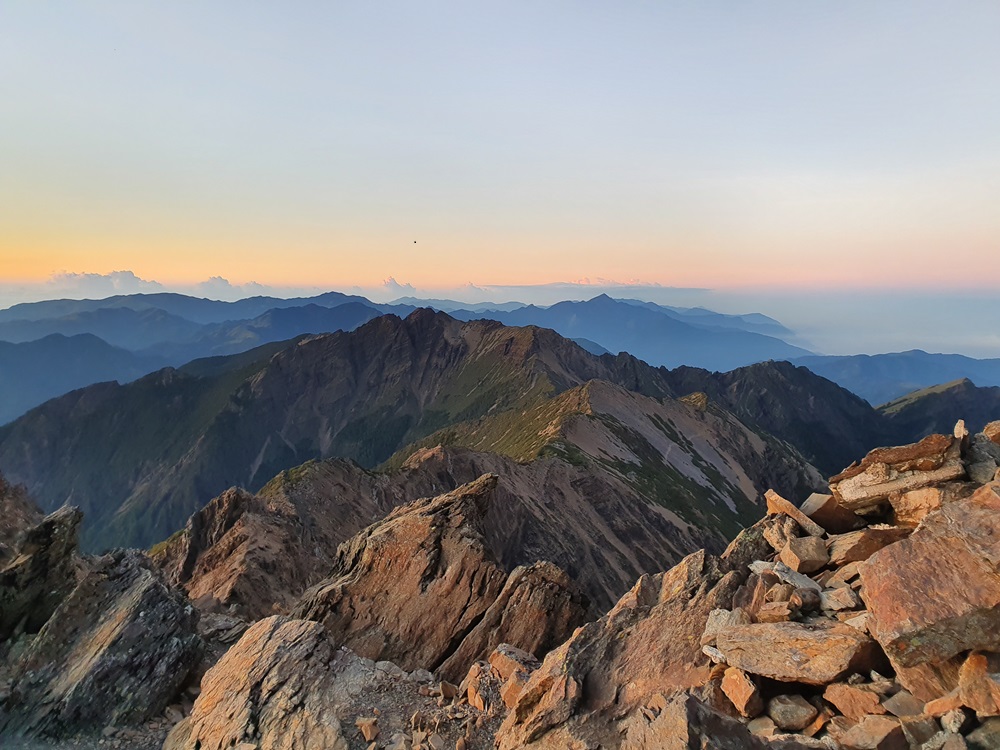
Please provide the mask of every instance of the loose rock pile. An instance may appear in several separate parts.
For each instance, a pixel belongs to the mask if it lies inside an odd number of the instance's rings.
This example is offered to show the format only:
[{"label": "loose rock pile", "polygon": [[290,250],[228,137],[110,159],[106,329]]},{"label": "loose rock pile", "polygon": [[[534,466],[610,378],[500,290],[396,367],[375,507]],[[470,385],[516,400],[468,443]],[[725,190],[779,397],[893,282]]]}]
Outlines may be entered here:
[{"label": "loose rock pile", "polygon": [[1000,748],[1000,451],[998,422],[971,439],[960,422],[953,436],[933,435],[913,445],[877,450],[830,481],[830,494],[811,496],[800,508],[771,492],[767,495],[769,513],[789,520],[766,533],[774,554],[749,564],[750,576],[733,598],[732,608],[711,611],[702,638],[703,652],[717,665],[698,693],[714,710],[740,720],[764,746],[869,750]]}]

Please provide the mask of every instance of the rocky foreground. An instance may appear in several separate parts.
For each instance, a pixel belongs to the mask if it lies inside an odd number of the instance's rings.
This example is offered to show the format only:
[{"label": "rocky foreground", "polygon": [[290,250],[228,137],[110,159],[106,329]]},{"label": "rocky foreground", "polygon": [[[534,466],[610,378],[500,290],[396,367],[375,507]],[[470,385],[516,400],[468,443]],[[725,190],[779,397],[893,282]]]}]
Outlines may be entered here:
[{"label": "rocky foreground", "polygon": [[[188,750],[451,749],[705,749],[982,750],[1000,746],[1000,422],[977,434],[933,435],[913,445],[878,449],[830,480],[829,490],[798,505],[770,491],[767,517],[741,533],[719,557],[696,551],[667,572],[643,576],[604,616],[595,619],[576,582],[550,562],[505,569],[492,552],[485,527],[498,482],[490,474],[443,495],[402,506],[340,545],[327,576],[292,602],[273,601],[277,614],[253,621],[197,605],[163,567],[135,550],[82,558],[74,549],[81,514],[67,507],[41,520],[15,489],[0,484],[4,525],[0,526],[0,739],[2,747],[109,746]],[[231,554],[246,554],[251,537]]]}]

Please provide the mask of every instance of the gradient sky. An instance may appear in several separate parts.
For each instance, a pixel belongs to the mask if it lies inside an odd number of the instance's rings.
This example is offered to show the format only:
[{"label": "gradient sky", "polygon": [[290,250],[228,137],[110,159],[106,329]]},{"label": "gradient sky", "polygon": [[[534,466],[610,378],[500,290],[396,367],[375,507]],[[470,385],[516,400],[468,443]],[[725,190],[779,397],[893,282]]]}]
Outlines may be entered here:
[{"label": "gradient sky", "polygon": [[1000,278],[1000,10],[998,2],[569,2],[100,2],[54,3],[8,0],[0,4],[0,282],[39,282],[58,272],[101,273],[123,269],[167,283],[193,283],[219,274],[237,283],[337,286],[375,284],[389,275],[418,286],[536,284],[589,277],[715,288],[994,288]]}]

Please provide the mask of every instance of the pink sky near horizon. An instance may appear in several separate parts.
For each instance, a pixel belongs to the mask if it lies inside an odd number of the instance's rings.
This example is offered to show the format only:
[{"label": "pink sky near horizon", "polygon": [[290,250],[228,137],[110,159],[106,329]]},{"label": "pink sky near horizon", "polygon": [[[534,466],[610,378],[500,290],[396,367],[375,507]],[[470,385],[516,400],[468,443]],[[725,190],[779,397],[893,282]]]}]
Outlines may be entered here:
[{"label": "pink sky near horizon", "polygon": [[1000,46],[996,42],[1000,5],[976,2],[948,8],[927,0],[847,1],[827,6],[782,0],[766,8],[719,3],[634,5],[502,3],[299,4],[294,11],[224,2],[208,6],[144,5],[107,0],[52,11],[37,3],[12,3],[4,11],[0,80],[6,103],[0,133],[0,284],[45,285],[54,273],[104,273],[125,269],[162,284],[189,285],[217,276],[276,287],[374,287],[389,275],[418,287],[545,284],[587,277],[720,289],[990,289],[1000,278]]}]

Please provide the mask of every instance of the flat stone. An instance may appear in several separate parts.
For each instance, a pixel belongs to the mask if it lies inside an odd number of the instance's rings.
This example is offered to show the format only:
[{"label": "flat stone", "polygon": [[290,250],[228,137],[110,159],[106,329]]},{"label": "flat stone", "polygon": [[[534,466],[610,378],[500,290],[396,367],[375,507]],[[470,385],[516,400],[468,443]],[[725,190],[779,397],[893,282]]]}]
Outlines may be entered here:
[{"label": "flat stone", "polygon": [[844,683],[833,683],[827,687],[823,694],[823,698],[833,705],[845,716],[854,721],[859,721],[868,715],[885,714],[886,710],[880,702],[880,696],[876,693],[865,688]]},{"label": "flat stone", "polygon": [[861,601],[858,595],[850,588],[835,588],[824,591],[821,595],[821,606],[822,610],[835,611],[855,610],[861,606]]},{"label": "flat stone", "polygon": [[905,738],[911,747],[918,747],[932,738],[939,730],[939,723],[932,717],[921,715],[899,717],[901,727]]},{"label": "flat stone", "polygon": [[727,663],[751,673],[782,681],[821,685],[831,683],[852,672],[868,672],[878,657],[878,646],[867,636],[856,629],[842,623],[820,622],[809,624],[793,622],[781,622],[737,627],[718,634],[717,645]]},{"label": "flat stone", "polygon": [[825,529],[828,533],[837,534],[848,532],[865,526],[865,520],[854,512],[842,506],[838,500],[831,494],[814,493],[800,506],[800,510]]},{"label": "flat stone", "polygon": [[841,566],[854,562],[861,562],[867,559],[877,551],[904,538],[910,534],[912,529],[905,527],[871,527],[843,534],[830,537],[827,543],[831,565]]},{"label": "flat stone", "polygon": [[825,536],[825,531],[821,526],[811,519],[796,506],[770,488],[765,494],[768,514],[784,514],[795,520],[808,535],[820,537]]},{"label": "flat stone", "polygon": [[1000,484],[982,486],[971,498],[949,504],[927,517],[918,529],[907,538],[878,551],[860,568],[864,599],[869,613],[872,632],[893,661],[904,667],[930,662],[940,662],[966,650],[1000,650]]},{"label": "flat stone", "polygon": [[725,670],[721,684],[722,691],[729,699],[740,714],[751,719],[761,714],[764,709],[764,704],[757,687],[752,678],[745,672],[737,668],[730,667]]},{"label": "flat stone", "polygon": [[819,710],[800,695],[778,695],[767,702],[767,714],[774,722],[777,727],[789,731],[796,731],[806,728],[816,717]]},{"label": "flat stone", "polygon": [[982,434],[996,444],[1000,445],[1000,420],[989,422],[983,429]]},{"label": "flat stone", "polygon": [[957,689],[948,694],[927,702],[924,708],[924,714],[935,717],[941,717],[954,710],[962,707],[962,697]]},{"label": "flat stone", "polygon": [[773,720],[768,716],[761,716],[749,722],[747,726],[751,733],[757,736],[766,738],[774,736],[777,732],[777,727]]},{"label": "flat stone", "polygon": [[779,561],[774,563],[770,563],[763,561],[756,561],[749,566],[751,571],[760,575],[766,572],[773,573],[782,581],[790,584],[797,588],[815,589],[818,593],[822,591],[822,587],[817,583],[807,576],[793,570],[783,563]]},{"label": "flat stone", "polygon": [[831,491],[842,506],[854,511],[864,511],[880,505],[894,493],[899,493],[965,477],[965,469],[961,459],[961,439],[938,434],[929,436],[914,444],[891,448],[879,448],[870,452],[863,460],[830,480]]},{"label": "flat stone", "polygon": [[967,709],[963,707],[959,707],[951,710],[941,716],[940,721],[942,728],[947,732],[955,734],[961,733],[970,727],[972,723],[972,718]]},{"label": "flat stone", "polygon": [[742,608],[738,607],[732,610],[720,609],[711,610],[707,619],[705,629],[701,639],[701,645],[714,645],[719,631],[735,626],[751,624],[751,619],[748,613]]},{"label": "flat stone", "polygon": [[847,750],[908,750],[909,747],[899,721],[893,718],[877,715],[865,717],[839,738],[840,744]]},{"label": "flat stone", "polygon": [[923,714],[924,702],[916,698],[908,690],[900,690],[893,695],[884,699],[881,703],[887,712],[897,717],[918,716]]},{"label": "flat stone", "polygon": [[894,514],[894,520],[897,525],[915,527],[930,513],[948,503],[968,497],[974,489],[973,485],[960,482],[950,482],[942,485],[926,487],[901,493],[895,493],[889,497],[889,501],[893,508]]},{"label": "flat stone", "polygon": [[756,620],[759,623],[772,623],[789,621],[796,612],[789,602],[785,601],[767,602],[761,606],[757,613]]},{"label": "flat stone", "polygon": [[820,570],[831,560],[826,545],[821,538],[813,536],[790,539],[780,554],[780,560],[793,570],[800,573],[810,573]]},{"label": "flat stone", "polygon": [[995,750],[1000,747],[1000,719],[996,718],[991,718],[982,722],[981,726],[969,733],[966,737],[967,744],[970,750]]}]

